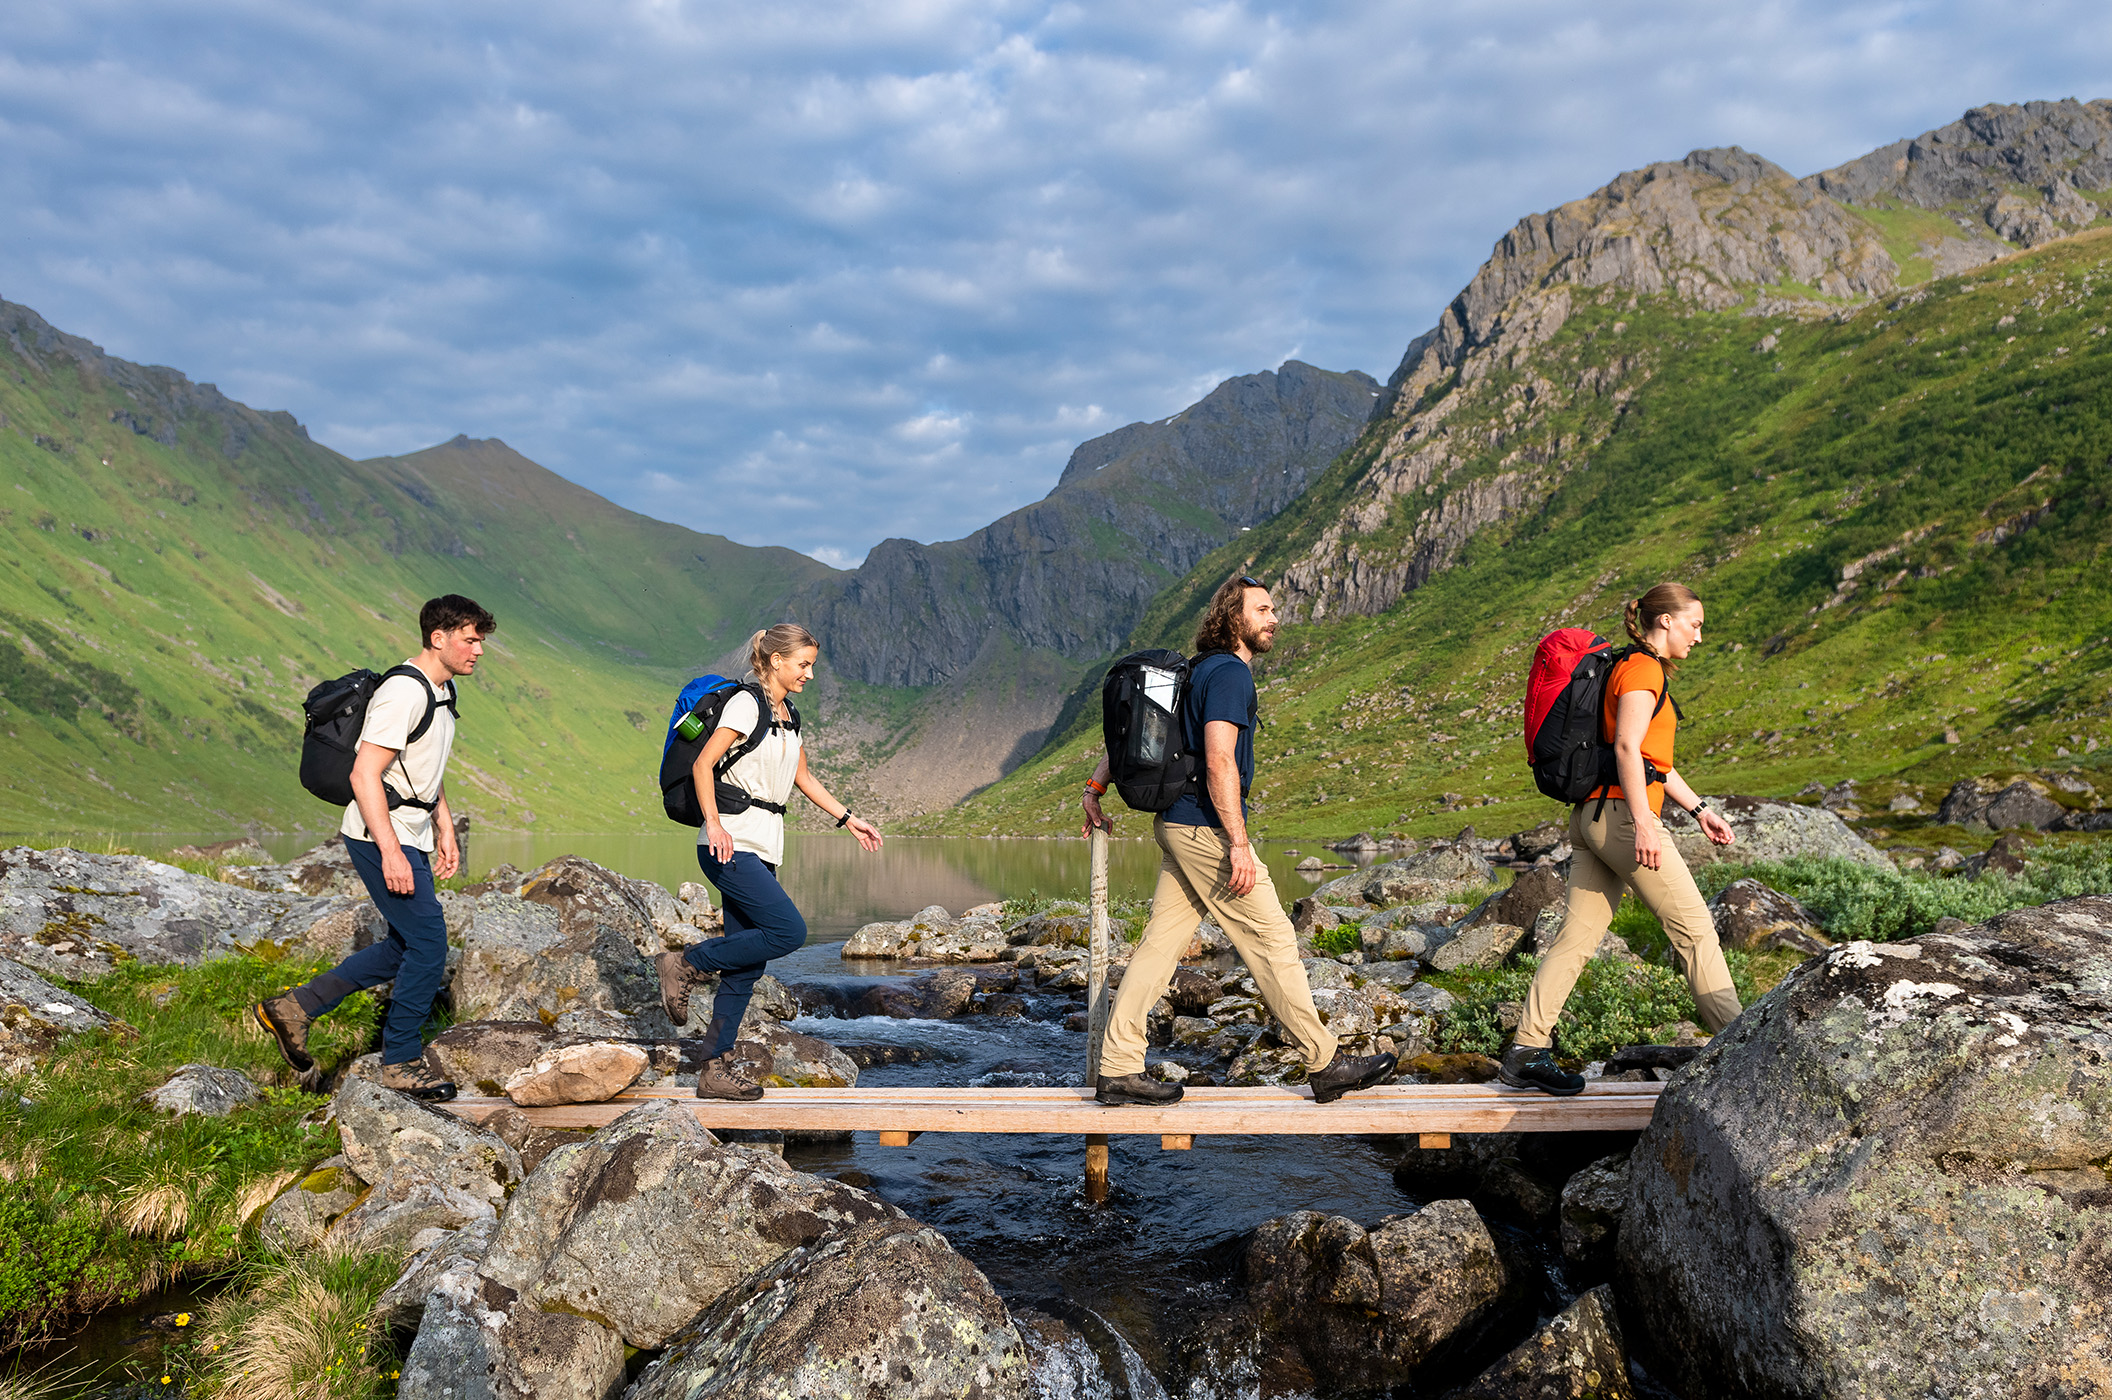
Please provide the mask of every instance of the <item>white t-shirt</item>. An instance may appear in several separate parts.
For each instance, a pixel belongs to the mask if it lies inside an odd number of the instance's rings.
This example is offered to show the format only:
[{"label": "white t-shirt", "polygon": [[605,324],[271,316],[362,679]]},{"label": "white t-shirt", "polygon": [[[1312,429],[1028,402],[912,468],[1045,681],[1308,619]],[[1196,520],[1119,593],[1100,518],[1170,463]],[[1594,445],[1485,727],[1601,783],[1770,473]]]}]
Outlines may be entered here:
[{"label": "white t-shirt", "polygon": [[[781,805],[786,804],[794,788],[801,757],[801,738],[795,730],[774,726],[762,742],[725,772],[722,780],[756,797]],[[739,814],[721,814],[721,822],[738,850],[750,851],[774,866],[783,862],[784,820],[781,815],[752,806]],[[760,709],[753,695],[744,689],[727,700],[718,722],[720,728],[732,729],[745,738],[760,719]],[[706,837],[700,829],[699,845]]]},{"label": "white t-shirt", "polygon": [[[440,791],[456,728],[454,713],[445,706],[446,686],[431,684],[430,680],[399,675],[386,678],[370,698],[360,741],[400,751],[398,758],[383,773],[384,786],[402,795],[432,802]],[[435,848],[433,813],[420,807],[398,806],[389,815],[400,845],[431,853]],[[356,801],[348,807],[339,831],[349,839],[372,840]],[[436,702],[432,723],[416,743],[406,746],[407,735],[423,716],[428,690]]]}]

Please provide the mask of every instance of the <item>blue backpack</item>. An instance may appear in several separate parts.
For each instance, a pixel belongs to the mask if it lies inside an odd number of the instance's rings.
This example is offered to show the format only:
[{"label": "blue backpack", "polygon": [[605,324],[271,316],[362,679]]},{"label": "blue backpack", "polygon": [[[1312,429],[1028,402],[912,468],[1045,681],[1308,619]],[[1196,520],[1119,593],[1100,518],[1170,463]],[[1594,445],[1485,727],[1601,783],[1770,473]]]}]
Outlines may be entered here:
[{"label": "blue backpack", "polygon": [[712,673],[690,680],[680,692],[669,720],[660,771],[663,806],[670,820],[696,829],[704,825],[704,817],[695,788],[693,767],[711,735],[717,730],[726,703],[743,690],[754,696],[761,721],[713,766],[716,808],[722,816],[733,815],[753,807],[784,815],[784,806],[751,796],[743,789],[723,781],[723,774],[743,757],[756,750],[773,729],[786,728],[798,733],[801,721],[788,696],[785,703],[790,720],[782,724],[774,719],[771,705],[758,682],[743,683]]}]

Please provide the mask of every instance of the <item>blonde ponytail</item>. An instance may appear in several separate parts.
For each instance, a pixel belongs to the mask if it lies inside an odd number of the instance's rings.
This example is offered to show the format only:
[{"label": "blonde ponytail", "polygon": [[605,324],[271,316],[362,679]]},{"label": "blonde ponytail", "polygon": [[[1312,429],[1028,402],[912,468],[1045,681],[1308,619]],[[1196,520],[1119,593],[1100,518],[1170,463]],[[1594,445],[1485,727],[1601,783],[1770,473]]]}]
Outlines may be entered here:
[{"label": "blonde ponytail", "polygon": [[766,674],[769,661],[772,656],[786,656],[804,647],[818,647],[818,641],[802,626],[794,622],[784,622],[765,629],[759,629],[749,638],[748,649],[752,672],[761,680]]}]

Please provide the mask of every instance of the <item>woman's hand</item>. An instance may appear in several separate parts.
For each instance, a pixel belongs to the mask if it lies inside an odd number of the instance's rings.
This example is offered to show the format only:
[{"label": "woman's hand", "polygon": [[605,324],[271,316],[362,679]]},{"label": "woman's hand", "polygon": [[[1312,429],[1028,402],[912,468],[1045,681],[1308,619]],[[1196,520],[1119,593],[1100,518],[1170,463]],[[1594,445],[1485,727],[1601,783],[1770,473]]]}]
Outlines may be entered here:
[{"label": "woman's hand", "polygon": [[847,828],[858,841],[862,848],[868,852],[876,852],[882,847],[882,835],[876,826],[862,818],[852,814],[846,824]]},{"label": "woman's hand", "polygon": [[1656,817],[1644,803],[1630,802],[1635,828],[1635,859],[1638,867],[1653,870],[1660,869],[1662,853],[1662,839],[1661,828]]},{"label": "woman's hand", "polygon": [[1734,831],[1727,821],[1713,810],[1705,808],[1698,816],[1698,824],[1709,841],[1720,846],[1728,846],[1734,843],[1735,837]]},{"label": "woman's hand", "polygon": [[734,845],[731,837],[714,813],[708,817],[704,829],[706,846],[715,861],[721,864],[729,863],[734,857]]}]

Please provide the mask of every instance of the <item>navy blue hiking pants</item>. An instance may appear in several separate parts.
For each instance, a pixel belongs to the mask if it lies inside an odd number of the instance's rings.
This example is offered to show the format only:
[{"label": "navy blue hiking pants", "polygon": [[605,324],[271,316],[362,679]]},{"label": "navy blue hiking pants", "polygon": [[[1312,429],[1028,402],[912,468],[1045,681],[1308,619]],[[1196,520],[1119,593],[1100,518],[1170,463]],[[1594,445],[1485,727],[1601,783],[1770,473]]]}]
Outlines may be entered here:
[{"label": "navy blue hiking pants", "polygon": [[774,868],[752,852],[736,851],[731,861],[719,863],[707,846],[698,846],[700,868],[721,894],[726,935],[693,944],[684,955],[692,968],[721,975],[705,1040],[705,1058],[716,1058],[732,1047],[758,981],[768,962],[800,948],[806,940],[806,923],[775,876]]},{"label": "navy blue hiking pants", "polygon": [[448,948],[444,916],[436,895],[428,853],[407,846],[402,850],[413,872],[414,890],[408,897],[389,892],[383,879],[381,850],[376,843],[348,838],[343,841],[354,866],[388,925],[388,937],[356,952],[334,968],[293,991],[296,999],[311,1018],[324,1014],[356,991],[393,981],[395,985],[384,1024],[382,1058],[386,1065],[419,1059],[423,1053],[421,1029],[443,982]]}]

